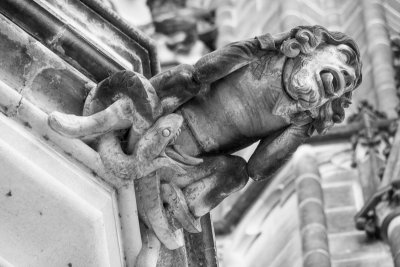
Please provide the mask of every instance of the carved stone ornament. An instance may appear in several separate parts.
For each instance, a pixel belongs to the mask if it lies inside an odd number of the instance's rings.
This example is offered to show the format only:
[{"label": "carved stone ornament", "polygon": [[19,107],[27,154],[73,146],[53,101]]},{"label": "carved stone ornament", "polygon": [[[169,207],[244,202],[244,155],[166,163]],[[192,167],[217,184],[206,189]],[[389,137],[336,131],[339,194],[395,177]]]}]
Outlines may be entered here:
[{"label": "carved stone ornament", "polygon": [[[82,117],[54,112],[49,117],[49,124],[55,131],[65,136],[82,138],[93,141],[107,170],[115,179],[115,185],[120,186],[129,180],[134,180],[137,192],[139,214],[147,229],[147,245],[142,250],[142,254],[149,253],[149,247],[157,247],[154,235],[170,250],[184,245],[181,229],[191,232],[201,232],[199,218],[210,211],[227,196],[243,187],[251,176],[255,180],[270,179],[300,144],[316,130],[320,133],[344,119],[344,109],[350,105],[352,92],[361,82],[361,66],[359,49],[352,39],[339,32],[330,32],[319,26],[299,26],[288,32],[275,35],[267,34],[251,39],[234,43],[206,55],[193,65],[181,65],[157,75],[148,80],[140,74],[130,71],[122,71],[114,74],[100,83],[87,97]],[[261,142],[248,162],[229,154],[259,140]]]}]

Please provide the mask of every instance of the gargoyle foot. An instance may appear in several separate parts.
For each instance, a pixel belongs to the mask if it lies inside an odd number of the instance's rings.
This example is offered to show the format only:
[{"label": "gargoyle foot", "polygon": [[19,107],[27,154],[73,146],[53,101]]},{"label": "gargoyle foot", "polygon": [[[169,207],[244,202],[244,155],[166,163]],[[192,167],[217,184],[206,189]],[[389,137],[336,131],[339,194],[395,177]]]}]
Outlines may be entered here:
[{"label": "gargoyle foot", "polygon": [[[192,183],[187,186],[182,190],[191,213],[196,217],[200,217],[211,211],[215,207],[225,198],[234,192],[244,187],[249,178],[246,168],[246,161],[237,156],[227,155],[222,155],[218,156],[208,157],[203,158],[204,163],[198,167],[199,171],[206,169],[212,170],[212,172],[203,178]],[[207,174],[205,170],[203,174]]]}]

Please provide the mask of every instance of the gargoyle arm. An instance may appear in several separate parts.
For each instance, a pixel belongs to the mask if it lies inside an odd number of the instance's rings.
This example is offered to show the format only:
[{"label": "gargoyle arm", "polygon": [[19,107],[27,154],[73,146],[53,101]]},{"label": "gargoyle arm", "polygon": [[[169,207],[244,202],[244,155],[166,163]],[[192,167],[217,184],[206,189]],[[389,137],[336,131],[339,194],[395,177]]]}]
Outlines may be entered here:
[{"label": "gargoyle arm", "polygon": [[163,106],[164,114],[171,112],[196,95],[207,85],[218,80],[239,69],[251,63],[261,53],[265,53],[266,50],[275,50],[275,43],[280,43],[283,36],[278,34],[275,38],[270,33],[254,38],[233,43],[206,55],[199,59],[194,65],[182,64],[167,71],[161,73],[150,79],[151,83],[161,100]]},{"label": "gargoyle arm", "polygon": [[248,162],[247,169],[250,177],[255,180],[271,179],[277,170],[285,163],[298,147],[300,145],[309,137],[308,130],[310,126],[309,124],[300,126],[292,125],[281,132],[279,132],[262,140]]},{"label": "gargoyle arm", "polygon": [[264,35],[249,39],[232,43],[222,48],[208,54],[199,59],[194,65],[195,73],[195,79],[199,82],[204,84],[207,83],[211,83],[224,77],[238,69],[239,69],[247,65],[257,58],[256,56],[261,53],[265,53],[266,50],[276,50],[274,38],[271,34],[266,34]]}]

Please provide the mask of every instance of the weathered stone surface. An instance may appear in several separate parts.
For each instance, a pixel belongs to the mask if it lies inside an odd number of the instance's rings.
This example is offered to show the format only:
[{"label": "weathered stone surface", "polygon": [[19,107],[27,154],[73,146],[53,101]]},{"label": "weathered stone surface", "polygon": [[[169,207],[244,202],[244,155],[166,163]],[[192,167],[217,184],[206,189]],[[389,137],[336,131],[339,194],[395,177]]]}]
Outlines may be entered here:
[{"label": "weathered stone surface", "polygon": [[31,101],[45,112],[53,110],[58,110],[68,113],[81,114],[84,100],[90,88],[94,86],[94,83],[74,69],[65,62],[7,19],[0,14],[0,30],[1,42],[0,58],[1,64],[0,73],[3,82],[15,89],[22,95]]},{"label": "weathered stone surface", "polygon": [[71,163],[68,156],[59,153],[31,134],[21,125],[0,114],[0,123],[2,130],[0,134],[0,156],[2,164],[0,166],[0,236],[0,257],[14,266],[74,266],[123,266],[123,254],[121,250],[120,229],[114,218],[119,216],[116,207],[116,199],[112,189],[99,180],[93,178],[91,171]]},{"label": "weathered stone surface", "polygon": [[155,74],[150,65],[150,60],[148,52],[145,48],[125,35],[120,32],[117,28],[109,23],[103,18],[96,15],[94,10],[91,9],[81,1],[55,0],[44,0],[43,4],[63,18],[61,19],[76,29],[91,43],[96,44],[104,53],[108,54],[122,66],[127,69],[142,73],[149,78]]},{"label": "weathered stone surface", "polygon": [[[0,253],[0,265],[12,264],[18,266],[133,266],[141,244],[134,188],[130,182],[117,191],[110,186],[111,181],[103,166],[97,153],[79,140],[66,139],[50,129],[47,123],[47,113],[56,110],[71,114],[82,114],[84,101],[89,91],[94,88],[93,75],[96,71],[108,76],[110,72],[105,71],[109,62],[116,62],[127,68],[142,72],[149,77],[157,73],[159,68],[155,52],[149,39],[128,26],[114,15],[108,13],[97,6],[98,1],[54,2],[52,7],[51,1],[3,1],[0,6],[0,12],[9,16],[12,21],[0,14],[1,53],[0,111],[7,115],[17,127],[21,127],[19,134],[32,133],[36,151],[16,134],[4,137],[8,145],[23,155],[14,162],[4,161],[3,167],[8,167],[7,171],[20,175],[19,184],[7,183],[16,187],[32,189],[11,208],[18,216],[0,224],[7,233],[2,241],[6,242],[12,239],[9,235],[21,232],[26,238],[26,246],[32,247],[32,251],[22,257],[18,254],[23,250],[21,242],[3,251],[11,254],[4,255]],[[80,64],[85,62],[88,51],[102,53],[105,59],[88,71]],[[53,215],[43,213],[38,220],[28,221],[36,216],[36,209],[41,206],[47,206]],[[13,16],[12,9],[19,5],[25,7],[36,7],[33,9],[22,9]],[[41,38],[45,31],[56,34],[51,39]],[[47,246],[43,253],[37,252],[41,247],[34,242],[42,242]],[[73,50],[78,46],[95,48],[89,51]],[[67,179],[68,183],[60,187],[58,179]],[[8,207],[0,201],[1,210],[8,211]],[[43,153],[43,149],[50,147],[50,152]],[[22,232],[19,222],[27,229]],[[88,34],[89,30],[95,30],[95,34]],[[71,220],[67,220],[62,215],[68,215]],[[79,17],[73,24],[73,16]],[[55,23],[42,24],[47,20]],[[9,175],[6,179],[11,179],[14,175]],[[15,264],[16,259],[23,263]],[[4,185],[0,181],[0,189]],[[87,32],[87,38],[82,37]],[[24,213],[28,209],[33,211]]]},{"label": "weathered stone surface", "polygon": [[[115,69],[128,69],[143,72],[148,78],[159,71],[156,52],[151,40],[119,18],[114,12],[102,6],[101,2],[94,0],[76,1],[72,2],[66,1],[50,1],[27,2],[16,0],[18,1],[2,1],[1,6],[1,12],[44,44],[69,63],[87,74],[92,74],[97,81],[104,79],[107,74],[102,71]],[[96,69],[96,64],[102,67]],[[86,55],[79,58],[79,54]]]}]

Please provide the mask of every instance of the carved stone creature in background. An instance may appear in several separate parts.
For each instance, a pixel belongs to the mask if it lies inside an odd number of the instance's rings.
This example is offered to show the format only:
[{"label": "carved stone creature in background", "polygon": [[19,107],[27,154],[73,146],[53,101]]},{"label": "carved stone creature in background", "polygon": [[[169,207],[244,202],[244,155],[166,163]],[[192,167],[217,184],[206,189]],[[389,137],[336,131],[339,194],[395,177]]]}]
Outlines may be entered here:
[{"label": "carved stone creature in background", "polygon": [[[397,96],[400,97],[400,34],[395,34],[391,36],[391,44],[393,55],[393,65],[395,72],[395,79],[397,92]],[[400,113],[400,108],[398,105],[397,110],[397,112]]]},{"label": "carved stone creature in background", "polygon": [[153,39],[157,40],[158,48],[160,57],[161,65],[169,67],[172,65],[176,66],[180,63],[187,63],[192,64],[200,57],[208,52],[215,50],[215,43],[218,31],[215,22],[215,8],[209,4],[201,4],[200,1],[174,0],[147,0],[147,4],[152,14],[152,23],[141,27],[146,32],[151,35]]},{"label": "carved stone creature in background", "polygon": [[[185,8],[168,12],[168,13],[155,16],[153,22],[156,32],[164,34],[171,37],[166,44],[171,50],[182,53],[188,53],[197,40],[201,40],[210,50],[215,50],[215,40],[217,36],[217,30],[215,25],[213,12],[206,10]],[[181,34],[182,38],[179,38],[179,34]]]},{"label": "carved stone creature in background", "polygon": [[[58,113],[50,116],[49,125],[59,133],[75,136],[101,135],[113,131],[130,128],[128,145],[123,145],[126,153],[136,149],[137,144],[153,142],[146,137],[152,130],[150,126],[159,118],[174,113],[183,118],[183,124],[173,146],[166,147],[164,142],[159,156],[169,158],[170,164],[167,168],[162,164],[155,167],[159,169],[154,173],[137,181],[157,180],[152,192],[146,193],[158,195],[153,201],[159,203],[163,202],[173,207],[170,213],[177,214],[178,220],[186,230],[199,231],[194,217],[203,216],[230,194],[242,188],[247,182],[249,176],[256,180],[270,179],[276,171],[305,139],[315,130],[321,133],[344,119],[344,108],[349,106],[352,92],[361,82],[361,65],[359,51],[354,41],[342,33],[329,31],[319,26],[300,26],[288,32],[272,36],[268,34],[232,44],[204,56],[194,65],[181,65],[161,73],[146,81],[141,75],[126,71],[112,75],[98,86],[87,101],[85,107],[97,107],[83,114],[94,114],[88,117],[80,117]],[[112,159],[128,157],[119,147],[118,139],[113,138],[113,145],[118,148],[107,147],[112,152],[98,151],[102,153],[112,153],[113,157],[103,158],[105,165],[120,164],[122,169],[129,171],[129,160],[119,162]],[[262,140],[247,164],[242,158],[230,154],[259,140]],[[172,230],[165,235],[157,231],[157,221],[144,219],[147,224],[168,248],[176,247],[167,240],[173,240]],[[167,196],[174,195],[182,202],[176,206]],[[143,216],[151,217],[148,210]],[[131,178],[140,178],[135,174],[131,174]],[[156,133],[163,135],[164,130]]]}]

